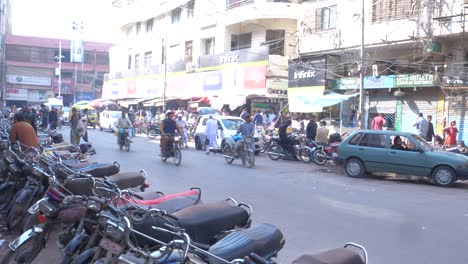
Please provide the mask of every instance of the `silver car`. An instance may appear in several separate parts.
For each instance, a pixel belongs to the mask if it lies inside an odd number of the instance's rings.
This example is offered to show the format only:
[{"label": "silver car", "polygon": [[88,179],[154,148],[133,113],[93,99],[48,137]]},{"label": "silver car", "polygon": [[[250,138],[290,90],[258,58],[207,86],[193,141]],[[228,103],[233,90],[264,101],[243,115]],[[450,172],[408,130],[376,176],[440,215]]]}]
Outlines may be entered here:
[{"label": "silver car", "polygon": [[[217,143],[218,146],[221,150],[224,143],[225,144],[226,139],[231,139],[233,135],[235,135],[237,131],[240,126],[244,121],[242,118],[233,116],[227,116],[213,115],[213,117],[218,123],[219,137]],[[205,115],[200,118],[196,129],[195,136],[195,146],[198,151],[204,148],[206,138],[205,131],[206,127],[206,123],[209,118],[209,115]],[[255,147],[255,151],[257,155],[263,147],[263,143],[259,136],[259,135],[256,131],[254,135]]]}]

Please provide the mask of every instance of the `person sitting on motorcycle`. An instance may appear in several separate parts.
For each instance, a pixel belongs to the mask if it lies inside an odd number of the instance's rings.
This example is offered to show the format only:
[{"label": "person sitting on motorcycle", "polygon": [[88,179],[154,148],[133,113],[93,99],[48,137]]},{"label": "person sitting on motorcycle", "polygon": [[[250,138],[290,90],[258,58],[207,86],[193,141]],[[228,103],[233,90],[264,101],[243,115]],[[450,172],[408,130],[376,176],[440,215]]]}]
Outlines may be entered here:
[{"label": "person sitting on motorcycle", "polygon": [[292,121],[290,119],[283,122],[283,123],[278,129],[278,133],[280,141],[280,144],[283,149],[290,153],[292,153],[292,150],[293,140],[288,136],[287,129],[292,125]]},{"label": "person sitting on motorcycle", "polygon": [[168,110],[166,113],[166,118],[161,121],[160,126],[161,137],[160,142],[161,149],[163,153],[167,153],[171,151],[171,149],[170,149],[172,145],[170,141],[172,140],[176,130],[180,132],[182,135],[182,131],[173,118],[174,113],[172,111]]},{"label": "person sitting on motorcycle", "polygon": [[123,142],[124,142],[125,136],[125,129],[128,129],[133,127],[132,123],[128,117],[126,117],[126,112],[124,111],[121,112],[121,118],[120,116],[117,122],[117,127],[119,132],[118,137],[118,143]]},{"label": "person sitting on motorcycle", "polygon": [[[241,134],[244,139],[247,137],[252,137],[252,139],[249,144],[250,144],[250,150],[251,148],[254,152],[255,151],[255,147],[253,138],[255,130],[255,126],[252,121],[252,117],[250,116],[246,116],[246,121],[241,124],[236,133],[236,135]],[[235,153],[237,153],[241,146],[243,141],[238,141],[235,146]]]},{"label": "person sitting on motorcycle", "polygon": [[188,148],[188,144],[187,129],[187,122],[184,120],[182,112],[177,115],[177,119],[175,121],[177,126],[181,129],[183,133],[182,134],[182,139],[184,144],[186,148]]}]

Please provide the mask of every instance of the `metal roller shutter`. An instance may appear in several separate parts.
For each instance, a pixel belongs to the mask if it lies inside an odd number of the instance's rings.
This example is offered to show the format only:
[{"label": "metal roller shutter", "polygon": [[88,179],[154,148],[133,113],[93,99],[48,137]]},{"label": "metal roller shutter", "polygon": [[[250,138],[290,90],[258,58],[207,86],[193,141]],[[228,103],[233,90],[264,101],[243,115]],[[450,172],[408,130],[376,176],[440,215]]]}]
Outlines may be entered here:
[{"label": "metal roller shutter", "polygon": [[422,88],[421,90],[415,91],[404,90],[405,94],[401,99],[402,103],[402,122],[401,131],[406,132],[416,132],[416,130],[413,126],[419,113],[423,113],[425,118],[428,114],[433,116],[433,124],[437,117],[437,94],[438,88]]},{"label": "metal roller shutter", "polygon": [[447,101],[448,101],[448,116],[447,125],[449,125],[451,121],[456,121],[456,125],[459,131],[457,138],[458,144],[460,140],[464,140],[466,145],[468,141],[468,101],[467,103],[468,97],[468,89],[463,93],[459,93],[455,96],[450,96]]},{"label": "metal roller shutter", "polygon": [[372,114],[377,114],[381,113],[388,114],[394,114],[396,109],[396,99],[393,95],[388,93],[388,90],[377,90],[372,92],[371,96],[370,94],[369,105],[369,113]]}]

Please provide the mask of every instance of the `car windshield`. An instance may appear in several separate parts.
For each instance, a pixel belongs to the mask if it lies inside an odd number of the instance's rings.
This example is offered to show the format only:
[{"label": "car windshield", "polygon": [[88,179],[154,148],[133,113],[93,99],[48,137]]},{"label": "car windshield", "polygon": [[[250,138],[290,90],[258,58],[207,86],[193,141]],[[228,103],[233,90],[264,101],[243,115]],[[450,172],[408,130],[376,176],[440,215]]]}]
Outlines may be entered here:
[{"label": "car windshield", "polygon": [[221,121],[226,129],[229,130],[238,130],[238,129],[243,122],[243,120],[239,119],[222,119]]},{"label": "car windshield", "polygon": [[198,112],[201,115],[220,114],[219,115],[222,113],[220,111],[212,108],[201,108],[203,109],[199,109]]},{"label": "car windshield", "polygon": [[417,141],[422,149],[422,150],[427,151],[433,150],[433,147],[429,144],[428,144],[426,140],[425,140],[421,137],[418,135],[412,135],[412,138]]},{"label": "car windshield", "polygon": [[112,118],[119,118],[121,115],[121,113],[119,112],[111,112],[110,115]]}]

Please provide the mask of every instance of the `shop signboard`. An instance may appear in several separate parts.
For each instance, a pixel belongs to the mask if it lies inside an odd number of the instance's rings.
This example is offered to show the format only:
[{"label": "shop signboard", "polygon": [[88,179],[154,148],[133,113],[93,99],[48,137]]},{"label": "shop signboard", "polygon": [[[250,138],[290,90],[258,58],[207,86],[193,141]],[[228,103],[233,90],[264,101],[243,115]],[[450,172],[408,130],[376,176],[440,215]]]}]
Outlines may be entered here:
[{"label": "shop signboard", "polygon": [[394,86],[394,76],[392,75],[388,75],[386,76],[368,76],[364,78],[364,89],[384,89],[393,88]]},{"label": "shop signboard", "polygon": [[263,47],[258,47],[246,49],[237,50],[225,53],[220,54],[208,55],[204,55],[199,57],[199,67],[202,68],[232,64],[241,64],[250,62],[267,61],[268,59],[268,47],[262,46]]},{"label": "shop signboard", "polygon": [[[60,93],[63,94],[73,94],[74,89],[73,88],[73,79],[71,78],[61,78],[62,86],[61,84],[61,89]],[[53,78],[53,91],[58,94],[58,89],[59,85],[58,84],[59,78]]]},{"label": "shop signboard", "polygon": [[395,75],[394,79],[395,77],[394,87],[399,88],[403,88],[422,87],[430,87],[434,86],[434,75],[430,74],[411,74],[409,75]]},{"label": "shop signboard", "polygon": [[43,86],[51,86],[52,82],[50,77],[35,77],[31,76],[11,75],[7,75],[6,78],[7,83],[16,84],[34,85]]},{"label": "shop signboard", "polygon": [[468,81],[467,79],[463,79],[458,76],[443,76],[442,79],[442,83],[444,87],[464,87],[468,86]]},{"label": "shop signboard", "polygon": [[6,88],[5,97],[6,100],[12,100],[27,101],[28,99],[28,89],[20,88]]},{"label": "shop signboard", "polygon": [[357,78],[340,78],[342,79],[335,80],[334,87],[334,89],[343,90],[356,90],[360,88],[360,80]]},{"label": "shop signboard", "polygon": [[76,93],[76,100],[79,101],[88,100],[86,101],[94,100],[95,98],[95,96],[93,92],[83,92],[79,93]]},{"label": "shop signboard", "polygon": [[210,72],[204,73],[203,91],[205,92],[210,91],[216,91],[221,90],[223,85],[222,80],[222,71],[212,71],[214,72]]},{"label": "shop signboard", "polygon": [[325,61],[324,57],[323,59],[307,60],[290,60],[288,64],[288,88],[300,87],[323,86],[325,85],[326,72],[325,65]]},{"label": "shop signboard", "polygon": [[47,101],[46,92],[47,91],[39,90],[28,90],[28,101],[31,102],[43,102]]}]

